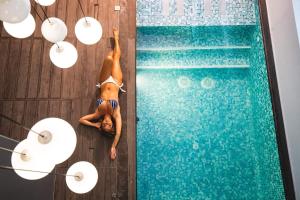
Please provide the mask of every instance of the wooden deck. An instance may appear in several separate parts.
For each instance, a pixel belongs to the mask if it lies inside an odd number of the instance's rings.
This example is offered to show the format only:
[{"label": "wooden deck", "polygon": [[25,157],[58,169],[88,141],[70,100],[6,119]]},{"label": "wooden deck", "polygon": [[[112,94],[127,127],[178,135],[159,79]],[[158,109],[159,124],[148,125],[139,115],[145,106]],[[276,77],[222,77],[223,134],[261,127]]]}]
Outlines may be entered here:
[{"label": "wooden deck", "polygon": [[[97,167],[99,175],[99,180],[95,188],[87,194],[79,195],[73,193],[67,188],[64,177],[56,176],[55,183],[54,200],[87,199],[95,200],[110,199],[135,199],[135,92],[135,45],[136,23],[135,19],[136,5],[134,0],[81,0],[85,13],[98,19],[102,25],[103,35],[100,42],[92,46],[82,45],[75,37],[74,29],[76,21],[83,16],[76,0],[57,0],[55,4],[46,8],[48,17],[57,16],[66,22],[68,29],[68,36],[66,40],[74,44],[77,48],[79,56],[76,65],[69,69],[59,69],[52,64],[49,57],[49,50],[52,44],[43,39],[40,31],[41,21],[35,13],[31,12],[35,17],[37,25],[34,35],[30,38],[19,40],[10,37],[0,25],[0,112],[30,127],[39,120],[46,117],[59,117],[66,120],[72,124],[76,131],[78,141],[76,149],[71,158],[56,167],[56,172],[65,173],[70,165],[78,161],[89,161]],[[113,26],[119,28],[122,54],[121,60],[124,82],[127,93],[119,95],[123,121],[122,135],[118,147],[118,155],[116,161],[111,161],[108,154],[112,140],[99,134],[96,129],[80,125],[78,121],[81,116],[94,111],[97,92],[95,85],[105,56],[111,49],[112,45],[110,41]],[[0,119],[0,133],[17,140],[23,140],[26,136],[26,132],[14,124],[4,119]],[[40,7],[34,4],[42,18],[44,16]],[[121,11],[114,11],[114,5],[121,5]]]}]

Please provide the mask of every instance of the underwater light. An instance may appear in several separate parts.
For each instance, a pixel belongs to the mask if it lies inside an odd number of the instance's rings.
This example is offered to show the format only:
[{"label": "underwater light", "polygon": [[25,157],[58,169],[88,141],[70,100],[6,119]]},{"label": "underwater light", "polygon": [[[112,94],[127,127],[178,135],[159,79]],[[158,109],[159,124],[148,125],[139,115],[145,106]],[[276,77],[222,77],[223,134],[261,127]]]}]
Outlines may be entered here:
[{"label": "underwater light", "polygon": [[184,76],[180,76],[177,81],[179,87],[182,88],[186,88],[190,87],[191,83],[191,81],[188,77]]},{"label": "underwater light", "polygon": [[214,79],[207,77],[205,77],[205,78],[201,80],[201,86],[206,89],[210,89],[215,87],[216,81]]}]

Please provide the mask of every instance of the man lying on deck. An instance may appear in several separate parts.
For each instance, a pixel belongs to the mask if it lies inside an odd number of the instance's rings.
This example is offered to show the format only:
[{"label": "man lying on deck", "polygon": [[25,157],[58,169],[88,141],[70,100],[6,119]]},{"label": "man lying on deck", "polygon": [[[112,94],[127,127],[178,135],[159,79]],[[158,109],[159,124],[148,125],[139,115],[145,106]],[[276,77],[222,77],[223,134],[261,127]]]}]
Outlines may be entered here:
[{"label": "man lying on deck", "polygon": [[119,44],[119,31],[113,28],[113,32],[115,44],[113,51],[110,52],[105,59],[100,73],[99,83],[97,86],[99,87],[100,93],[99,97],[96,102],[97,108],[94,113],[81,117],[79,121],[83,124],[94,127],[100,130],[105,134],[109,136],[114,136],[114,140],[111,147],[110,152],[110,156],[113,161],[116,157],[116,147],[118,143],[121,133],[122,122],[118,94],[119,96],[119,90],[125,92],[122,88],[123,85],[122,80],[122,72],[120,64],[120,60],[121,52]]}]

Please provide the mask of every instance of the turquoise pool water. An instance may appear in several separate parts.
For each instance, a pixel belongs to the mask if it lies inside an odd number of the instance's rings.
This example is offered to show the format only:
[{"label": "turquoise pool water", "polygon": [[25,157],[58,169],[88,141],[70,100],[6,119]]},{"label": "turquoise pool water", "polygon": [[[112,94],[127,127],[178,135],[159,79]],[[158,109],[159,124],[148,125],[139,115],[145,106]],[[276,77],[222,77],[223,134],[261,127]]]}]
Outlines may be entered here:
[{"label": "turquoise pool water", "polygon": [[139,120],[137,124],[137,198],[143,200],[177,199],[175,200],[192,199],[198,200],[205,199],[253,199],[285,199],[280,169],[273,119],[272,107],[271,103],[261,35],[259,25],[234,26],[152,27],[138,27],[137,33],[137,113]]}]

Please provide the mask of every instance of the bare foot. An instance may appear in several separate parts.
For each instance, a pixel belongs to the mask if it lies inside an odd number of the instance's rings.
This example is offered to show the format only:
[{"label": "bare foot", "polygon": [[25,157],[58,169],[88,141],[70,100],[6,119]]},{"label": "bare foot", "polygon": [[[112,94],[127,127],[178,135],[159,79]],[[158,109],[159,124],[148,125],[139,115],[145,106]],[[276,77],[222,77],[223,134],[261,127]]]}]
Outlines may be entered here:
[{"label": "bare foot", "polygon": [[118,40],[119,38],[119,31],[115,28],[113,28],[113,32],[114,38]]}]

